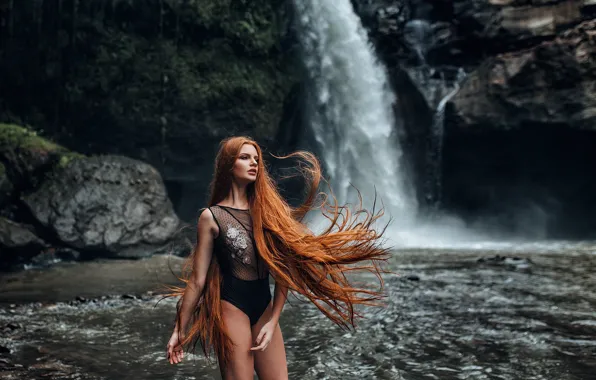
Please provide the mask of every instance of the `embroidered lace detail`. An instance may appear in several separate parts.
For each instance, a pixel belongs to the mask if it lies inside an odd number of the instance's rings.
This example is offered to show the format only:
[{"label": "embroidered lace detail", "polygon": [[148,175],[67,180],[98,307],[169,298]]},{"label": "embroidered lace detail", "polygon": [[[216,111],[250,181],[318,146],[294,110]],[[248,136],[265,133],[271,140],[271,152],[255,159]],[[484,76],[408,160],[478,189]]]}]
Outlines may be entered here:
[{"label": "embroidered lace detail", "polygon": [[228,224],[226,238],[232,249],[231,256],[235,259],[239,260],[245,264],[250,264],[251,261],[250,256],[246,250],[248,246],[248,236],[239,229]]}]

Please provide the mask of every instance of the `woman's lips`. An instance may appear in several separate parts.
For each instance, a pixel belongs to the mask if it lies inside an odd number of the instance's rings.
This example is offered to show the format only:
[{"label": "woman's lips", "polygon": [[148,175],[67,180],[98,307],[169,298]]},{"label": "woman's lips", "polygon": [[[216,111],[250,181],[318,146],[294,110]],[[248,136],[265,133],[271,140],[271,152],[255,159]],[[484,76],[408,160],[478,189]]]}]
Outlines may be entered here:
[{"label": "woman's lips", "polygon": [[256,170],[249,170],[248,173],[253,174],[255,174],[256,176],[257,172]]}]

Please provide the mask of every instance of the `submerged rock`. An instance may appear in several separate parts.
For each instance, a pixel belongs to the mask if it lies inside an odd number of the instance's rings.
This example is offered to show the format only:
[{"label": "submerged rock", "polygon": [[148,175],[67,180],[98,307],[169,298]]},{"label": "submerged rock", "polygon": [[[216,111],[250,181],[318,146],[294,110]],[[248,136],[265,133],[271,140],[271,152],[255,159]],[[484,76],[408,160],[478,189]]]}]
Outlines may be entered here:
[{"label": "submerged rock", "polygon": [[517,257],[512,257],[497,255],[492,257],[482,257],[477,260],[477,262],[487,265],[494,266],[501,266],[505,268],[514,270],[526,273],[532,273],[532,263],[530,259]]}]

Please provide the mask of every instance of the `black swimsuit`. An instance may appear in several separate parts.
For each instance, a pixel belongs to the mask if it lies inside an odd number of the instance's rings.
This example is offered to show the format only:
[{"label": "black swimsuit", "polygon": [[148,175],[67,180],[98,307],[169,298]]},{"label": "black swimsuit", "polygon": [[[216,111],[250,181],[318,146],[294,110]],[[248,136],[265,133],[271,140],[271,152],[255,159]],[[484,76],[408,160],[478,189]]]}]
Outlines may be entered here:
[{"label": "black swimsuit", "polygon": [[215,205],[217,206],[209,207],[219,228],[219,234],[215,241],[215,254],[221,269],[223,279],[221,287],[221,299],[229,302],[240,309],[249,317],[251,326],[257,322],[271,301],[271,294],[269,286],[269,272],[265,263],[258,254],[253,237],[250,211]]}]

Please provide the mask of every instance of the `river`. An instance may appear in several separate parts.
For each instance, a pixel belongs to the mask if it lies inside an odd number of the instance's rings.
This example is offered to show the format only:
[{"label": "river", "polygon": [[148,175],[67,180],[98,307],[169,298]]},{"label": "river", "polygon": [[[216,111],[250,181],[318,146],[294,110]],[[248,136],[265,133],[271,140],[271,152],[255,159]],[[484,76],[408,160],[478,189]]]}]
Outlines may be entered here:
[{"label": "river", "polygon": [[[596,378],[596,246],[576,245],[509,250],[396,250],[387,266],[394,274],[384,275],[387,297],[385,307],[361,309],[365,317],[354,332],[344,331],[334,326],[311,305],[291,296],[280,319],[286,345],[290,379],[445,379],[503,379],[586,380]],[[153,292],[157,283],[172,282],[167,263],[177,270],[182,259],[165,255],[137,261],[101,261],[78,263],[60,263],[48,268],[0,275],[0,379],[220,379],[217,367],[200,356],[187,354],[183,363],[173,366],[165,360],[165,347],[173,324],[175,300],[160,300]],[[373,281],[372,277],[360,275],[355,280]]]}]

